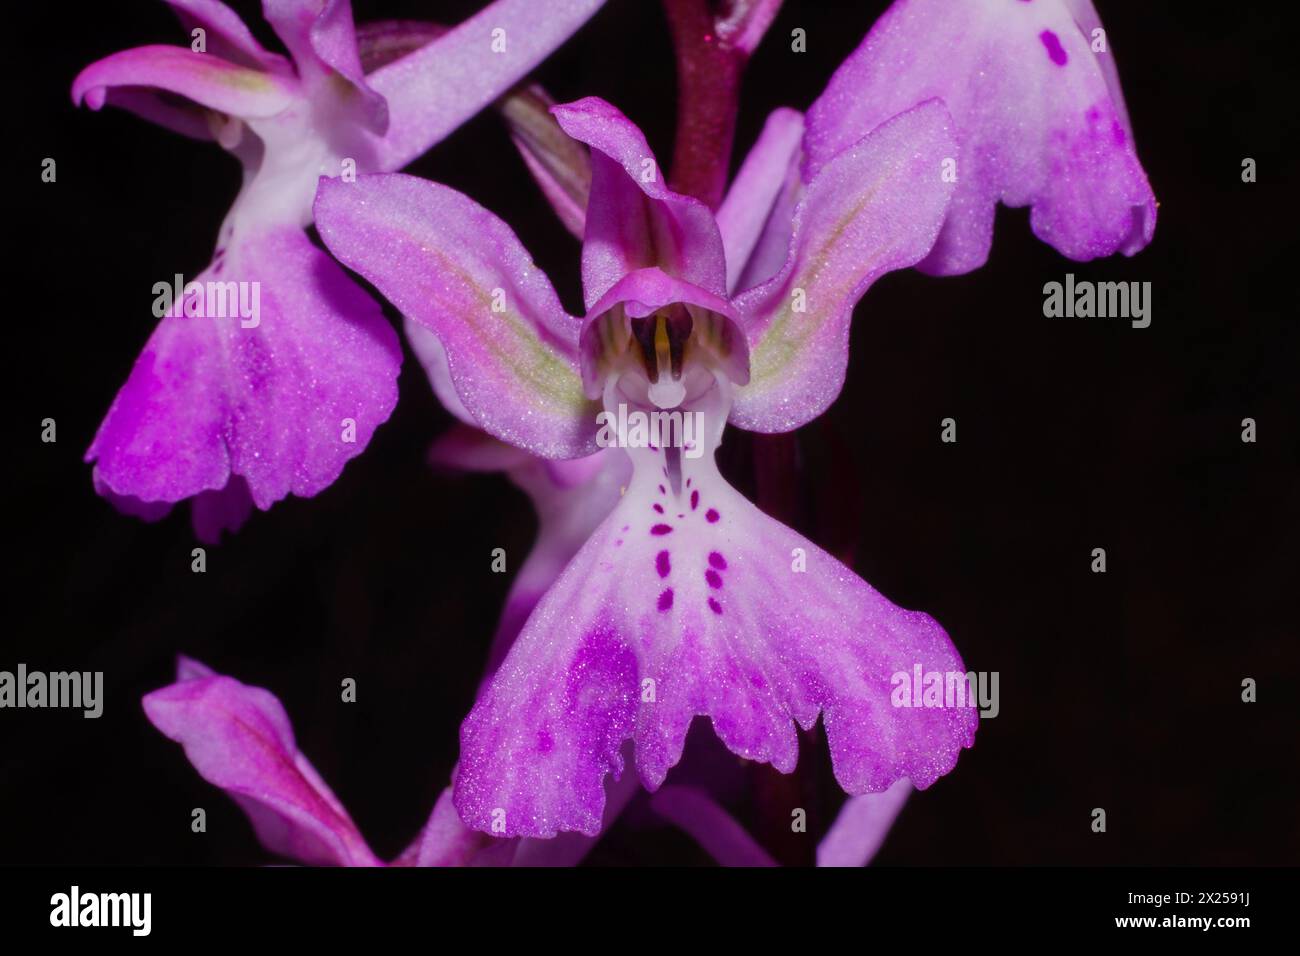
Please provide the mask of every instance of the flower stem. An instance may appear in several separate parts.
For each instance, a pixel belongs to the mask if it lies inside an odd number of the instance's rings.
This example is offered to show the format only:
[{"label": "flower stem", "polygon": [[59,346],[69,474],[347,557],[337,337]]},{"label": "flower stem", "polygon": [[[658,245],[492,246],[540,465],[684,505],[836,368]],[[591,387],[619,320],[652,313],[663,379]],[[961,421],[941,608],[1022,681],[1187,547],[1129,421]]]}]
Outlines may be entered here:
[{"label": "flower stem", "polygon": [[678,110],[675,146],[670,184],[675,191],[698,198],[715,210],[721,202],[726,185],[735,128],[741,82],[747,60],[779,9],[782,0],[724,0],[720,4],[709,0],[662,0],[672,35],[677,58]]}]

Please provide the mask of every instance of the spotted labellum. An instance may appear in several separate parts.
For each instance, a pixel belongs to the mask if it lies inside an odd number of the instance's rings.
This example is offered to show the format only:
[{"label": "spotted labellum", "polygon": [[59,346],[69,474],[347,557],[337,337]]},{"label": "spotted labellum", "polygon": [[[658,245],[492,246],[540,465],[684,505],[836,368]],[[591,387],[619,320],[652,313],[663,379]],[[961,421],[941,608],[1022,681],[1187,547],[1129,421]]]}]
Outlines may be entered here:
[{"label": "spotted labellum", "polygon": [[459,399],[483,430],[543,458],[574,458],[597,451],[600,414],[690,414],[703,423],[694,440],[625,448],[633,469],[625,494],[541,600],[463,726],[455,805],[469,826],[507,836],[551,837],[562,831],[599,832],[606,774],[622,772],[622,742],[632,738],[640,779],[655,790],[679,758],[693,717],[707,715],[723,742],[739,755],[791,772],[798,756],[796,725],[809,729],[822,714],[837,778],[849,793],[882,791],[904,776],[923,788],[951,769],[961,748],[972,744],[977,717],[968,709],[905,710],[889,706],[890,675],[919,663],[928,670],[965,670],[948,637],[930,617],[896,607],[828,554],[755,508],[723,479],[713,458],[728,422],[772,432],[797,427],[825,409],[842,386],[851,306],[877,276],[923,259],[942,224],[952,188],[933,173],[954,148],[943,104],[932,100],[898,116],[847,149],[811,181],[792,218],[787,261],[773,277],[736,296],[729,294],[723,233],[709,208],[664,186],[642,133],[610,104],[592,97],[553,110],[563,130],[592,149],[592,176],[581,261],[587,315],[571,317],[510,229],[490,212],[448,187],[401,175],[361,177],[356,183],[322,182],[316,205],[317,226],[330,252],[373,283],[407,316],[439,336]]}]

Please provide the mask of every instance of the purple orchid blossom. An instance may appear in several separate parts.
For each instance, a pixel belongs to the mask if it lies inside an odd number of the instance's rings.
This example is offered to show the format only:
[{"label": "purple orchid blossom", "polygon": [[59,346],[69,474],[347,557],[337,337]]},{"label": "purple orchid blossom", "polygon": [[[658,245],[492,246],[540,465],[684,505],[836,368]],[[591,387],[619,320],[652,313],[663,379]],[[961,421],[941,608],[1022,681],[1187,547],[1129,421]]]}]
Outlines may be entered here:
[{"label": "purple orchid blossom", "polygon": [[[588,19],[605,0],[499,0],[453,29],[380,24],[357,34],[348,0],[265,0],[264,15],[288,50],[289,58],[264,49],[234,12],[217,0],[168,0],[188,28],[196,28],[196,49],[152,45],[116,53],[85,68],[73,84],[72,98],[93,108],[115,104],[196,139],[214,139],[241,161],[243,185],[222,226],[212,263],[182,294],[154,331],[88,450],[97,490],[123,510],[152,520],[164,516],[175,502],[193,498],[195,531],[207,542],[240,525],[254,505],[264,510],[287,495],[314,496],[334,481],[396,405],[400,347],[376,303],[305,235],[318,177],[400,169],[507,90]],[[251,314],[211,316],[212,290],[237,288],[256,304]],[[381,64],[367,73],[363,61]]]},{"label": "purple orchid blossom", "polygon": [[[790,221],[785,262],[768,280],[732,298],[723,233],[708,207],[661,184],[655,159],[639,130],[606,102],[590,98],[554,110],[566,133],[592,148],[592,179],[581,261],[587,318],[572,318],[506,224],[450,188],[402,175],[366,176],[351,184],[322,179],[316,205],[317,228],[335,257],[370,280],[403,314],[433,330],[445,350],[457,397],[483,430],[543,458],[576,458],[596,452],[600,410],[697,412],[704,424],[696,445],[628,449],[634,473],[624,496],[541,601],[463,726],[455,806],[468,826],[506,836],[550,837],[562,831],[599,832],[606,774],[622,772],[624,740],[633,739],[640,780],[655,791],[678,759],[693,717],[708,714],[721,740],[736,754],[792,772],[798,755],[796,730],[824,717],[836,778],[849,793],[881,792],[905,776],[922,789],[953,768],[961,748],[972,744],[977,718],[970,708],[905,709],[890,707],[890,675],[920,665],[927,671],[965,671],[947,635],[930,617],[895,607],[828,554],[758,510],[723,481],[712,458],[728,421],[764,432],[794,429],[826,409],[843,384],[851,307],[880,274],[918,263],[930,250],[946,215],[953,186],[940,177],[941,160],[956,150],[943,104],[930,100],[896,116],[844,150],[811,180]],[[736,215],[728,229],[739,242],[765,226]],[[752,175],[753,186],[774,195],[769,176]]]},{"label": "purple orchid blossom", "polygon": [[983,265],[990,251],[995,205],[1030,206],[1033,233],[1071,259],[1086,260],[1119,252],[1132,256],[1152,241],[1157,203],[1136,154],[1133,135],[1109,41],[1091,0],[896,0],[841,66],[809,113],[803,176],[810,180],[844,148],[899,111],[929,97],[942,98],[952,115],[959,151],[951,155],[957,185],[946,222],[934,250],[918,267],[937,276],[964,273]]},{"label": "purple orchid blossom", "polygon": [[[724,481],[713,460],[727,423],[758,432],[787,432],[822,414],[843,387],[851,310],[878,276],[898,268],[956,275],[987,260],[995,205],[1030,206],[1033,232],[1072,259],[1137,252],[1152,239],[1157,205],[1136,154],[1115,68],[1089,0],[898,0],[844,64],[808,114],[775,110],[720,205],[726,171],[695,156],[688,171],[709,204],[668,188],[640,129],[595,97],[552,108],[559,125],[538,122],[536,103],[507,118],[525,163],[566,227],[581,238],[585,318],[570,316],[507,224],[450,188],[395,174],[319,179],[314,212],[328,250],[375,285],[405,316],[407,336],[439,399],[460,422],[432,447],[434,466],[505,473],[528,494],[539,516],[539,538],[517,574],[497,627],[477,702],[461,729],[461,762],[420,835],[391,865],[562,865],[577,862],[643,783],[654,795],[650,805],[726,865],[774,866],[773,858],[703,790],[664,784],[696,716],[707,716],[730,751],[791,773],[798,757],[797,732],[823,718],[836,778],[850,795],[817,851],[818,866],[862,866],[874,856],[909,795],[951,770],[979,724],[973,707],[891,707],[891,674],[966,672],[944,630],[928,616],[896,607],[832,557],[757,509]],[[267,3],[268,16],[295,59],[253,63],[272,79],[301,84],[298,102],[314,102],[303,50],[335,84],[349,85],[345,144],[328,148],[256,197],[255,184],[289,106],[267,116],[229,111],[190,74],[161,87],[202,104],[184,118],[172,102],[112,81],[82,86],[91,106],[114,102],[196,136],[206,132],[245,161],[245,180],[208,274],[221,276],[239,243],[282,228],[300,237],[314,210],[280,221],[275,204],[300,207],[304,188],[352,157],[361,173],[398,168],[382,160],[414,145],[386,146],[402,85],[380,83],[386,63],[416,73],[413,36],[393,26],[357,43],[346,2],[298,13],[296,46],[285,4]],[[307,864],[382,865],[296,744],[282,705],[272,696],[182,658],[177,683],[144,698],[150,721],[182,745],[201,776],[232,794],[269,850]],[[227,485],[192,493],[196,530],[212,535],[281,498],[255,495],[285,469],[241,470],[231,443]],[[696,414],[704,427],[682,441],[611,449],[599,412]],[[362,330],[375,343],[396,342],[374,303],[326,256],[312,249],[334,279],[310,278],[302,295],[356,305],[330,314],[349,323],[373,315],[384,331]],[[173,2],[185,16],[219,31],[231,66],[245,69],[244,27],[220,4]],[[102,455],[95,484],[122,506],[150,514],[171,504],[123,494],[102,479]],[[378,379],[373,361],[338,392]],[[294,481],[321,471],[312,464],[292,471]],[[777,4],[760,3],[764,27]],[[287,267],[271,256],[277,284]],[[259,153],[240,153],[252,133]]]},{"label": "purple orchid blossom", "polygon": [[[386,865],[371,850],[343,806],[305,756],[297,749],[292,726],[281,702],[271,692],[214,672],[203,663],[181,656],[178,661],[176,682],[145,696],[142,702],[147,718],[166,736],[182,744],[192,765],[205,780],[227,792],[248,817],[261,844],[274,855],[307,865],[372,867]],[[409,846],[387,866],[566,866],[578,863],[594,841],[576,834],[557,840],[493,841],[465,827],[455,812],[450,787],[440,795],[425,826]],[[617,814],[631,794],[628,788],[610,788],[610,816]]]}]

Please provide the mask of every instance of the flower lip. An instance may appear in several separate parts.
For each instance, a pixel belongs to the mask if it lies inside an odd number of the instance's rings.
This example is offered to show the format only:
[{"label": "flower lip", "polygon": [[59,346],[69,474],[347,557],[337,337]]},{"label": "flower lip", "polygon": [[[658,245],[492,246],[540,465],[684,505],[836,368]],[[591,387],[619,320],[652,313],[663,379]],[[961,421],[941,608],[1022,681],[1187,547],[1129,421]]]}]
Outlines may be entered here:
[{"label": "flower lip", "polygon": [[[604,378],[614,363],[623,358],[637,337],[633,324],[671,306],[683,306],[691,319],[688,354],[704,353],[707,362],[717,367],[734,384],[743,385],[749,381],[749,351],[739,314],[727,300],[693,284],[668,275],[655,266],[628,273],[597,301],[584,320],[578,339],[584,390],[588,398],[600,398],[604,388]],[[672,380],[680,379],[683,370],[678,361],[673,361]],[[660,379],[657,369],[649,376],[651,383]]]}]

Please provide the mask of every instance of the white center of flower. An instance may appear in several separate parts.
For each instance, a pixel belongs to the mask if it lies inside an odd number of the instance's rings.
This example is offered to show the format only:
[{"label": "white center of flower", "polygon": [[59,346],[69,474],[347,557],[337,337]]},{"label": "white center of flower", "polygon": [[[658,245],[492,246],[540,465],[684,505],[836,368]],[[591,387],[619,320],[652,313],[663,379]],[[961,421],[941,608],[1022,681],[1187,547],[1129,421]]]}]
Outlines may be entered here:
[{"label": "white center of flower", "polygon": [[680,405],[686,397],[686,387],[680,379],[676,380],[666,377],[661,377],[659,381],[650,385],[647,393],[649,400],[662,409],[672,409]]}]

